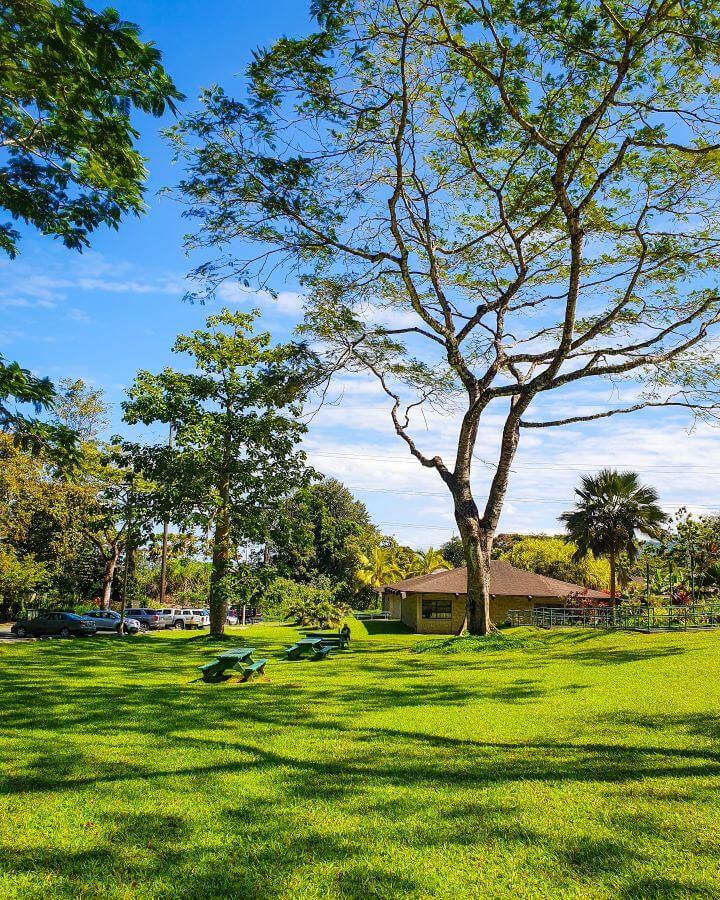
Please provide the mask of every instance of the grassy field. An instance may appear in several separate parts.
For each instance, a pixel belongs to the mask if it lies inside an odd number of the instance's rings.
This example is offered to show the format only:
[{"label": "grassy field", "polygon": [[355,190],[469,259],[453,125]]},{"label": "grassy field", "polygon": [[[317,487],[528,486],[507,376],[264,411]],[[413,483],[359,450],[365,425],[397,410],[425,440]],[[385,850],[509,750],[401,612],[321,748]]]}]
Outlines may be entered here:
[{"label": "grassy field", "polygon": [[497,641],[487,650],[459,653],[380,623],[353,624],[352,650],[320,662],[286,662],[278,654],[296,634],[289,626],[255,626],[234,635],[232,645],[253,645],[270,658],[266,680],[247,685],[190,683],[214,647],[206,636],[180,632],[136,637],[0,644],[0,893],[1,897],[352,898],[452,897],[595,898],[720,897],[720,633],[660,635],[512,631],[510,645]]}]

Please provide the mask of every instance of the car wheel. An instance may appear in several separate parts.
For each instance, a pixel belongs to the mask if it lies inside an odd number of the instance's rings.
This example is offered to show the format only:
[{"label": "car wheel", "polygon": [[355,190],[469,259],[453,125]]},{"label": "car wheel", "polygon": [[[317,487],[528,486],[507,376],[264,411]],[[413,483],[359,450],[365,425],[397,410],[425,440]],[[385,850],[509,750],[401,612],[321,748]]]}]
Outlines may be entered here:
[{"label": "car wheel", "polygon": [[26,637],[28,636],[28,632],[26,628],[22,626],[21,626],[16,629],[16,633],[17,637],[22,638]]},{"label": "car wheel", "polygon": [[149,631],[149,626],[147,623],[143,622],[142,624],[141,622],[140,628],[142,632],[146,632]]},{"label": "car wheel", "polygon": [[66,638],[70,637],[71,636],[71,632],[69,628],[65,627],[63,627],[60,631],[59,633],[61,637]]},{"label": "car wheel", "polygon": [[184,620],[179,620],[175,623],[175,627],[182,630],[185,629],[186,625]]}]

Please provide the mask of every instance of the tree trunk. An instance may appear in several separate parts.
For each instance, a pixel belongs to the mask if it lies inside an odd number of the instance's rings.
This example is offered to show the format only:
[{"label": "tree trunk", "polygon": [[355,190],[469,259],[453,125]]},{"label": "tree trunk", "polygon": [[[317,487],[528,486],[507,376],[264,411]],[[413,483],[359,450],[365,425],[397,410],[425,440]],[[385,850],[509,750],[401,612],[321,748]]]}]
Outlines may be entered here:
[{"label": "tree trunk", "polygon": [[229,439],[227,439],[218,489],[219,503],[216,515],[213,543],[209,596],[210,616],[210,637],[224,637],[227,614],[227,586],[226,579],[228,575],[231,551],[230,544],[230,455],[231,451]]},{"label": "tree trunk", "polygon": [[478,520],[462,515],[461,510],[456,510],[456,517],[463,543],[467,567],[467,598],[466,617],[467,627],[470,633],[476,635],[487,635],[493,629],[490,614],[490,559],[493,536],[482,529]]},{"label": "tree trunk", "polygon": [[611,551],[609,555],[610,573],[610,588],[611,602],[614,608],[616,601],[616,559],[615,552]]},{"label": "tree trunk", "polygon": [[112,586],[116,567],[119,556],[119,548],[115,547],[112,552],[111,556],[105,559],[102,585],[101,604],[101,609],[109,609],[110,605]]}]

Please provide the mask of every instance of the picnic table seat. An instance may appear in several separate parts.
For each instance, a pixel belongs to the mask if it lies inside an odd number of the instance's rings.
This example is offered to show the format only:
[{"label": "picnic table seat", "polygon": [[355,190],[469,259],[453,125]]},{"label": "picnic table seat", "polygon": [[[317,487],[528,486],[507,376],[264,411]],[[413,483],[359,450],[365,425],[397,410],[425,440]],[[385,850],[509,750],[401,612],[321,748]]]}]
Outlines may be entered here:
[{"label": "picnic table seat", "polygon": [[321,645],[313,647],[314,657],[316,659],[325,659],[334,648],[332,645]]},{"label": "picnic table seat", "polygon": [[268,661],[267,659],[261,659],[247,666],[243,673],[242,682],[245,682],[251,680],[258,675],[264,676],[265,672],[265,667]]},{"label": "picnic table seat", "polygon": [[287,654],[287,659],[297,659],[301,655],[303,648],[297,643],[286,649],[283,651]]}]

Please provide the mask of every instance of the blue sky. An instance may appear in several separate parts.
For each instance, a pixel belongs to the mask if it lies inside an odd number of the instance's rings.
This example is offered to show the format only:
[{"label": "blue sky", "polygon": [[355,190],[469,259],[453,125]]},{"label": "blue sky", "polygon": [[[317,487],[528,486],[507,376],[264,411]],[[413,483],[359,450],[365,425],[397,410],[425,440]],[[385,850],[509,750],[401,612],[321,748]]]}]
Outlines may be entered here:
[{"label": "blue sky", "polygon": [[[185,227],[175,202],[156,196],[159,189],[178,180],[167,147],[158,134],[163,122],[140,117],[141,151],[149,158],[148,215],[126,220],[118,233],[103,230],[95,235],[92,250],[79,256],[47,238],[26,234],[17,261],[0,260],[0,353],[56,380],[65,376],[80,377],[105,391],[114,411],[113,431],[122,430],[118,407],[138,368],[157,370],[172,362],[171,346],[176,334],[200,326],[212,308],[183,304],[184,276],[191,266],[181,247]],[[572,492],[580,474],[607,465],[633,468],[658,489],[668,511],[683,503],[701,513],[718,509],[717,484],[720,473],[720,434],[704,425],[693,430],[685,414],[648,411],[637,416],[559,430],[524,432],[501,529],[533,532],[558,530],[557,515],[572,503]],[[443,542],[454,532],[450,499],[435,473],[421,469],[391,432],[386,404],[374,382],[354,375],[337,384],[338,403],[322,410],[312,422],[306,444],[317,469],[342,479],[366,504],[380,528],[419,548]],[[121,16],[141,25],[144,36],[162,48],[166,65],[193,108],[200,87],[216,82],[239,93],[241,74],[255,48],[283,34],[303,34],[310,26],[307,0],[273,0],[265,4],[216,2],[144,2],[117,0]],[[235,295],[231,300],[243,306],[261,305],[266,324],[280,340],[288,337],[301,312],[295,284],[287,283],[277,302],[265,296]],[[429,452],[450,452],[455,427],[452,419],[432,415],[418,441]],[[477,450],[476,491],[479,497],[490,470],[481,460],[493,458],[499,419],[492,414],[481,430]],[[596,389],[595,398],[605,403],[618,400],[611,387]],[[587,392],[562,398],[576,409],[588,401]]]}]

